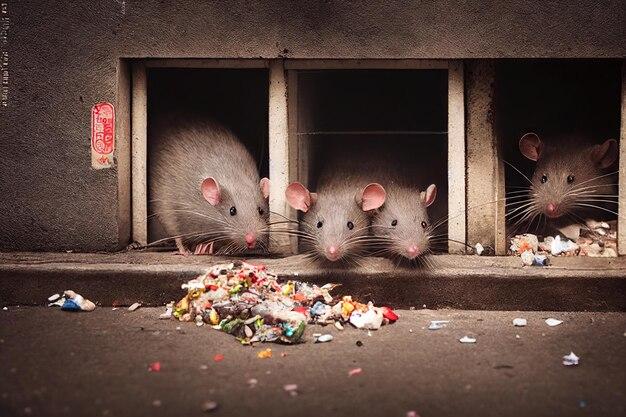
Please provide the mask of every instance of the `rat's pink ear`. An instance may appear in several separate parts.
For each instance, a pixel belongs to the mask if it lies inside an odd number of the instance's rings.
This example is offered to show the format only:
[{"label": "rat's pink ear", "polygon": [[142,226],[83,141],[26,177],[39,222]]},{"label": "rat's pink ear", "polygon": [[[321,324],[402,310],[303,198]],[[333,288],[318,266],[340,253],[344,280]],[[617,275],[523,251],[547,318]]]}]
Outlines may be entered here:
[{"label": "rat's pink ear", "polygon": [[214,206],[220,203],[221,199],[221,191],[219,185],[215,179],[210,177],[203,180],[201,187],[202,194],[207,202]]},{"label": "rat's pink ear", "polygon": [[616,160],[618,156],[618,145],[616,140],[611,139],[606,141],[600,145],[595,145],[591,147],[591,153],[590,155],[593,162],[603,169],[610,167]]},{"label": "rat's pink ear", "polygon": [[355,198],[357,202],[361,207],[363,211],[368,211],[376,209],[380,207],[384,204],[386,197],[386,192],[384,188],[380,184],[376,183],[369,183],[364,189],[357,193],[356,198]]},{"label": "rat's pink ear", "polygon": [[297,182],[293,182],[286,188],[285,195],[288,203],[293,209],[299,210],[303,212],[307,212],[311,206],[315,203],[316,199],[316,195],[309,192],[301,183]]},{"label": "rat's pink ear", "polygon": [[522,154],[527,158],[533,161],[537,161],[540,157],[543,145],[540,139],[537,134],[533,133],[527,133],[521,137],[519,141],[519,148]]},{"label": "rat's pink ear", "polygon": [[437,188],[435,184],[431,184],[426,190],[427,191],[422,191],[420,194],[420,199],[422,203],[426,207],[430,206],[435,200],[436,198],[437,192]]},{"label": "rat's pink ear", "polygon": [[266,199],[269,197],[270,189],[270,181],[267,177],[263,177],[260,181],[259,185],[264,198]]}]

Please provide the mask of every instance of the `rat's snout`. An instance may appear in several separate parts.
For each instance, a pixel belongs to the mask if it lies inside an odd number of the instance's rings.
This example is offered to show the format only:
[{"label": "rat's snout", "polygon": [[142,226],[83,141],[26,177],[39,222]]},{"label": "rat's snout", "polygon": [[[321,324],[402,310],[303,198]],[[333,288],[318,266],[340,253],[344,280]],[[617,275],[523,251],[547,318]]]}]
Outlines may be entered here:
[{"label": "rat's snout", "polygon": [[257,238],[255,233],[250,232],[245,235],[245,240],[248,248],[251,249],[255,247]]},{"label": "rat's snout", "polygon": [[334,245],[331,245],[326,247],[325,254],[326,258],[331,261],[336,261],[342,256],[338,247]]},{"label": "rat's snout", "polygon": [[416,257],[421,253],[420,248],[416,245],[411,245],[407,247],[406,252],[406,257],[410,259],[414,259]]},{"label": "rat's snout", "polygon": [[545,208],[545,212],[548,217],[558,217],[558,206],[557,204],[553,202],[549,202],[546,206]]}]

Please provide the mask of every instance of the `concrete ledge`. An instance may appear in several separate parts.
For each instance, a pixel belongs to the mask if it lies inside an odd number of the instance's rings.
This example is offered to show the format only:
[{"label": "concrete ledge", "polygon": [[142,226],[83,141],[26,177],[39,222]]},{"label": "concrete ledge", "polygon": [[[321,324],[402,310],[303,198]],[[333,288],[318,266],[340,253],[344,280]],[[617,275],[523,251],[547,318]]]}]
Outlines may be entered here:
[{"label": "concrete ledge", "polygon": [[[362,260],[362,268],[329,269],[310,264],[301,256],[273,259],[252,259],[251,262],[265,264],[283,279],[297,279],[320,284],[335,282],[343,285],[334,291],[334,295],[350,294],[361,300],[370,300],[400,308],[418,307],[499,310],[605,311],[626,311],[626,258],[556,258],[552,267],[521,267],[518,257],[485,257],[450,255],[441,255],[429,258],[429,266],[420,268],[396,266],[390,261],[382,258],[367,258]],[[184,257],[168,253],[127,252],[114,254],[16,253],[0,253],[0,305],[43,305],[50,294],[73,288],[101,306],[126,305],[139,301],[147,305],[162,305],[181,296],[180,284],[202,273],[212,264],[228,260],[224,258],[203,256]]]}]

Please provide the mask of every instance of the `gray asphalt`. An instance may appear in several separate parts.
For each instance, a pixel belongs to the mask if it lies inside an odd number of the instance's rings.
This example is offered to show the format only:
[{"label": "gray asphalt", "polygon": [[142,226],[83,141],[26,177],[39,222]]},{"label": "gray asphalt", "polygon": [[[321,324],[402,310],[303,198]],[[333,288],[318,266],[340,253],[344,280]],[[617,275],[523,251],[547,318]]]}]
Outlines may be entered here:
[{"label": "gray asphalt", "polygon": [[[0,415],[67,416],[202,416],[203,402],[216,401],[219,407],[207,415],[224,416],[404,416],[412,409],[422,416],[623,416],[626,408],[626,313],[505,312],[442,310],[401,310],[399,322],[371,333],[350,328],[340,331],[331,326],[307,328],[307,343],[294,346],[271,344],[254,347],[241,346],[229,335],[193,324],[157,319],[162,309],[144,308],[134,311],[101,307],[90,313],[66,313],[51,307],[9,307],[8,311],[0,311]],[[313,332],[332,333],[336,339],[323,345],[311,343]],[[581,359],[577,367],[563,367],[561,358],[573,350]],[[435,331],[426,330],[429,320],[452,320],[446,328]],[[528,326],[516,329],[511,322],[514,317],[526,317]],[[557,327],[548,327],[543,320],[551,316],[565,321]],[[284,389],[284,384],[298,384],[298,396],[290,396]],[[461,344],[458,339],[466,335],[477,337],[477,344]],[[271,347],[273,358],[258,359],[257,352]],[[149,363],[160,361],[161,372],[148,372]],[[363,369],[359,375],[347,376],[354,367]],[[213,359],[216,354],[224,354],[224,360],[216,363]],[[250,378],[259,380],[254,388],[247,385]]]}]

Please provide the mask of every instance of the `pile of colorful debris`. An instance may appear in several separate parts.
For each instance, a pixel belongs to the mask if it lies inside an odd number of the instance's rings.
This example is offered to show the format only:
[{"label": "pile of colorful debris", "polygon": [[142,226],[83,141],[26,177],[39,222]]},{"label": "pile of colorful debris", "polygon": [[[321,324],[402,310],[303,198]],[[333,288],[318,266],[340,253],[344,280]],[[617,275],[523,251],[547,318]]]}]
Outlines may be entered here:
[{"label": "pile of colorful debris", "polygon": [[549,264],[548,255],[555,256],[579,256],[602,257],[617,257],[616,244],[616,232],[611,230],[610,224],[605,222],[588,222],[588,227],[577,231],[575,241],[559,235],[555,236],[547,236],[540,241],[538,235],[528,234],[517,235],[512,238],[510,248],[511,254],[521,256],[524,265],[539,265],[544,266]]},{"label": "pile of colorful debris", "polygon": [[334,323],[339,327],[344,323],[348,322],[358,328],[375,330],[384,324],[397,320],[398,316],[389,307],[375,307],[372,303],[364,304],[354,301],[349,295],[335,301],[329,293],[337,285],[327,284],[321,287],[297,281],[290,281],[280,284],[276,275],[270,272],[263,266],[257,266],[242,262],[215,265],[205,274],[181,286],[188,292],[177,304],[170,304],[162,318],[174,317],[181,321],[194,322],[199,326],[206,324],[233,335],[243,344],[252,344],[258,342],[270,342],[297,343],[301,341],[307,323],[330,324]]}]

